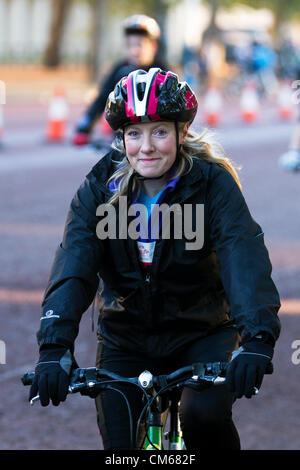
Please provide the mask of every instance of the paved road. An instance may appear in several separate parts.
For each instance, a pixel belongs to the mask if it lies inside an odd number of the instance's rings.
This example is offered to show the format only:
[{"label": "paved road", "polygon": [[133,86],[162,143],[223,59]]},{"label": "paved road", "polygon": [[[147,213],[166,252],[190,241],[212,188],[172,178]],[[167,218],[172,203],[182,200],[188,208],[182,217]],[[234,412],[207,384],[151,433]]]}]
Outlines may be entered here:
[{"label": "paved road", "polygon": [[[1,244],[0,299],[0,339],[6,342],[6,365],[0,365],[0,414],[1,430],[0,449],[101,449],[101,440],[98,435],[93,400],[72,395],[63,406],[43,409],[38,405],[30,408],[26,400],[28,391],[21,386],[20,377],[25,370],[30,369],[37,358],[37,347],[35,337],[40,315],[40,303],[56,246],[60,241],[67,209],[74,193],[84,177],[100,156],[91,150],[75,150],[68,143],[51,145],[44,143],[44,125],[40,108],[30,108],[26,119],[23,107],[19,113],[16,105],[8,111],[7,127],[0,157],[0,206],[1,210],[0,229]],[[246,199],[253,215],[263,228],[273,267],[273,278],[277,285],[282,299],[281,319],[283,328],[274,359],[275,373],[265,379],[263,388],[255,399],[238,401],[234,407],[234,418],[239,430],[243,449],[300,449],[299,387],[300,366],[291,362],[293,340],[300,340],[300,290],[300,223],[299,210],[300,192],[299,175],[284,173],[277,166],[278,156],[286,147],[293,124],[279,122],[274,118],[249,127],[237,122],[227,122],[216,132],[228,155],[242,167],[241,178]],[[84,315],[76,349],[77,361],[82,365],[93,365],[96,347],[96,336],[91,331],[90,311]],[[80,110],[76,108],[72,116],[76,118]]]}]

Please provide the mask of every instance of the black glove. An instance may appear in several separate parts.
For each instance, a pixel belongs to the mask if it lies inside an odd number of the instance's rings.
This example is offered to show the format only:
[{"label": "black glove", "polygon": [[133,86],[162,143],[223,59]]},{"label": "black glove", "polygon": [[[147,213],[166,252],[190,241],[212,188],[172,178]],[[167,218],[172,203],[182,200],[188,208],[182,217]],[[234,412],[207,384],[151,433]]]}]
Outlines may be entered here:
[{"label": "black glove", "polygon": [[237,398],[241,398],[244,394],[246,398],[250,398],[254,393],[254,387],[259,389],[262,383],[263,377],[266,372],[266,370],[272,359],[274,351],[273,345],[254,338],[253,340],[246,342],[243,346],[233,353],[231,361],[226,374],[226,383],[229,389]]},{"label": "black glove", "polygon": [[60,402],[65,401],[68,391],[70,376],[72,369],[77,366],[76,362],[71,352],[66,347],[58,345],[45,345],[40,352],[40,357],[35,369],[35,376],[30,390],[29,401],[34,397],[39,394],[41,406],[48,406],[50,399],[51,399],[54,406],[58,406]]}]

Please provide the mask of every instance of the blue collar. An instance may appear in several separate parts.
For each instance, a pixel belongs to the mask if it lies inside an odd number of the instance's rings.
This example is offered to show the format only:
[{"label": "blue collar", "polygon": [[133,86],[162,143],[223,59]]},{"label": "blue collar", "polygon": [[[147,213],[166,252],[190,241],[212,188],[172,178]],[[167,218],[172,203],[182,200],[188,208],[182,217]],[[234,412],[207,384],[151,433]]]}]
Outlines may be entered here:
[{"label": "blue collar", "polygon": [[[179,177],[172,179],[172,178],[176,172],[177,168],[173,168],[166,185],[163,189],[157,201],[157,203],[163,199],[166,190],[170,190],[172,191],[174,190],[176,185],[180,178],[181,177]],[[112,179],[109,184],[109,189],[112,193],[118,191],[118,188],[119,182],[121,178],[116,179],[118,180]],[[132,203],[136,203],[137,202],[138,190],[136,190],[133,196],[133,200]]]}]

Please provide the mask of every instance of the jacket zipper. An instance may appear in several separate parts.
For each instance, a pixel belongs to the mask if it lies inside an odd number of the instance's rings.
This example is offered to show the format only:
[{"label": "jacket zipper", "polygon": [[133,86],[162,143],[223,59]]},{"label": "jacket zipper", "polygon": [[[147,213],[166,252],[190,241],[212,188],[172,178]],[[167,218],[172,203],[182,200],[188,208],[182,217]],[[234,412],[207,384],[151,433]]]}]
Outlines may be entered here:
[{"label": "jacket zipper", "polygon": [[145,309],[147,312],[147,321],[148,325],[152,327],[153,326],[152,313],[152,308],[151,289],[151,276],[150,272],[147,272],[144,281],[146,293],[146,302]]}]

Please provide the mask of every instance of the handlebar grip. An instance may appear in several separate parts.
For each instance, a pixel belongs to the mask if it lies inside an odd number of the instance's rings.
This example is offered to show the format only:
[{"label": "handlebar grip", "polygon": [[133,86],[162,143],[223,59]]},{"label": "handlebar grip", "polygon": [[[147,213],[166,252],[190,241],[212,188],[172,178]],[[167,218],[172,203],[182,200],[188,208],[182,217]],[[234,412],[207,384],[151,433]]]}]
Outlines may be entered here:
[{"label": "handlebar grip", "polygon": [[32,385],[35,375],[35,373],[33,372],[27,372],[22,376],[21,380],[24,386]]}]

